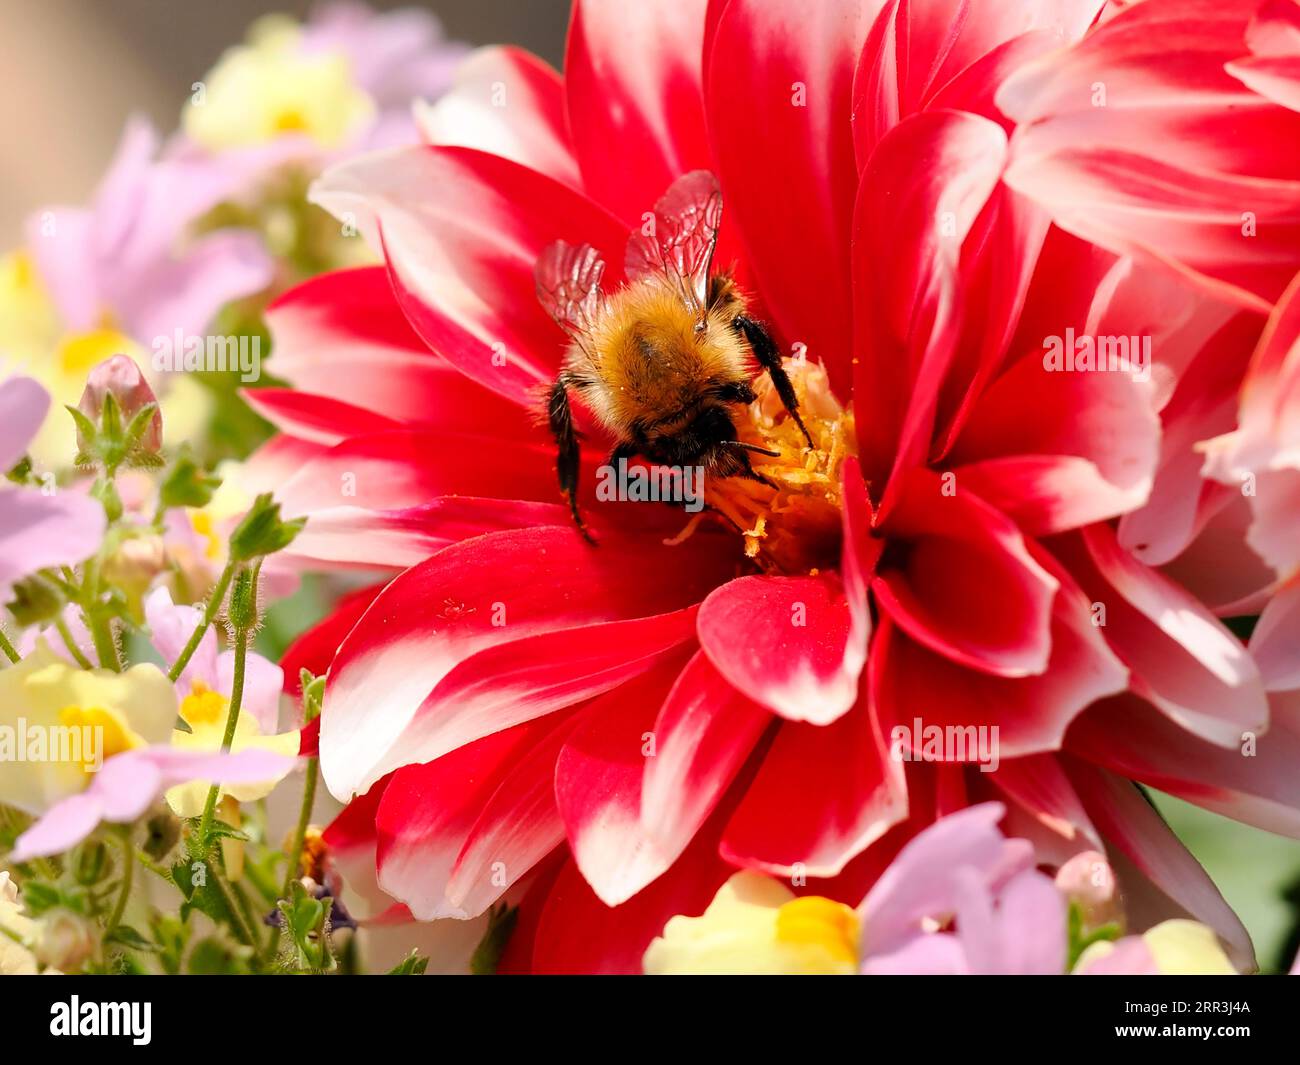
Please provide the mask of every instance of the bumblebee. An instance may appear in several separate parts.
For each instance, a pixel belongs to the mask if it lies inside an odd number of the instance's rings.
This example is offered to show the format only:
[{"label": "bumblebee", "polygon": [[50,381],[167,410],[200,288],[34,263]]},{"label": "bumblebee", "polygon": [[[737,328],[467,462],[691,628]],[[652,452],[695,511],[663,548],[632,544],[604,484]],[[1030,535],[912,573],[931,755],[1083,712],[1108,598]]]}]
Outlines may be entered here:
[{"label": "bumblebee", "polygon": [[600,286],[607,266],[595,247],[558,241],[545,248],[534,269],[538,300],[570,338],[561,370],[549,393],[545,416],[557,444],[557,479],[580,531],[590,541],[577,501],[580,450],[570,402],[574,394],[617,441],[609,457],[610,465],[639,456],[654,464],[674,467],[701,466],[707,476],[765,479],[751,468],[749,453],[778,454],[737,439],[733,412],[756,399],[751,383],[758,372],[767,372],[784,406],[812,448],[813,443],[799,415],[796,395],[771,336],[747,311],[745,299],[727,273],[710,271],[722,213],[722,193],[712,173],[698,169],[677,179],[655,206],[652,217],[629,237],[623,265],[627,283],[606,294]]}]

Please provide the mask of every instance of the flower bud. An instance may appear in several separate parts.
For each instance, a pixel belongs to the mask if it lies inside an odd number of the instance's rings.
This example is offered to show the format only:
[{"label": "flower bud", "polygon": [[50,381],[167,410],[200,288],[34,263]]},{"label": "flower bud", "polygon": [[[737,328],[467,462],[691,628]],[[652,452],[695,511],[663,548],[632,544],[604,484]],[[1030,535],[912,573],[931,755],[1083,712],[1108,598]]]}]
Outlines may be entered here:
[{"label": "flower bud", "polygon": [[83,916],[66,909],[59,908],[49,911],[40,918],[33,952],[43,966],[66,972],[75,972],[98,953],[99,935],[96,924]]},{"label": "flower bud", "polygon": [[[123,432],[146,407],[153,406],[153,410],[134,445],[142,451],[156,453],[162,447],[162,420],[155,394],[135,362],[126,355],[118,354],[100,363],[91,370],[78,407],[94,425],[103,425],[105,407],[110,395],[120,415]],[[92,441],[86,440],[79,421],[78,444],[83,451],[90,450]]]},{"label": "flower bud", "polygon": [[1089,932],[1109,923],[1117,923],[1123,920],[1115,874],[1104,855],[1094,851],[1086,851],[1073,856],[1057,872],[1055,883],[1069,901],[1078,907],[1084,931]]}]

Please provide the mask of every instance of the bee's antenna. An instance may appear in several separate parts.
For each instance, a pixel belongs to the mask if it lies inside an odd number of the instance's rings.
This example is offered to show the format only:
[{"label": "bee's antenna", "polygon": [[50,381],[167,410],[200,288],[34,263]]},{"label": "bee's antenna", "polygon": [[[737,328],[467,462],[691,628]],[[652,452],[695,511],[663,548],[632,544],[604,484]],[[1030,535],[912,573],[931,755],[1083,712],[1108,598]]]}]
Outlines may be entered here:
[{"label": "bee's antenna", "polygon": [[752,452],[765,455],[771,457],[780,457],[780,452],[776,450],[767,449],[754,444],[736,440],[723,441],[724,445],[740,448]]}]

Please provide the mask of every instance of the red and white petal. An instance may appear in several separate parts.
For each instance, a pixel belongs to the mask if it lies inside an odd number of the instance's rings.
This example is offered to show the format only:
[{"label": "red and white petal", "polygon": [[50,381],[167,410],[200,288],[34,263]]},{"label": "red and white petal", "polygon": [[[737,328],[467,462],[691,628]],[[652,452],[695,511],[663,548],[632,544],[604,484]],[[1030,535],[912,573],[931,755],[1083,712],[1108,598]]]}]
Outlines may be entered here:
[{"label": "red and white petal", "polygon": [[958,664],[999,676],[1018,677],[1042,673],[1048,664],[1051,647],[1051,618],[1059,582],[1032,556],[1020,532],[1004,515],[968,492],[949,492],[939,477],[920,470],[911,477],[882,524],[897,562],[882,567],[871,585],[877,604],[913,639]]},{"label": "red and white petal", "polygon": [[645,759],[640,801],[641,828],[670,853],[681,850],[702,825],[772,722],[770,711],[742,695],[724,679],[702,651],[696,653],[677,678],[653,723],[654,755]]},{"label": "red and white petal", "polygon": [[717,4],[705,66],[705,94],[714,154],[727,199],[726,210],[738,227],[741,246],[781,341],[806,345],[809,356],[827,365],[835,392],[846,397],[851,377],[850,280],[850,242],[857,181],[850,120],[852,78],[871,15],[869,7],[853,0],[831,0],[811,6],[794,0],[733,0],[724,7]]},{"label": "red and white petal", "polygon": [[1144,696],[1178,724],[1206,740],[1231,748],[1239,744],[1242,732],[1260,730],[1268,721],[1267,702],[1257,667],[1243,644],[1194,597],[1159,573],[1143,565],[1120,547],[1110,526],[1096,525],[1084,530],[1079,541],[1061,543],[1058,552],[1099,610],[1096,617],[1109,645],[1131,670],[1133,690]]},{"label": "red and white petal", "polygon": [[424,147],[372,154],[332,167],[313,186],[311,198],[339,217],[357,226],[374,248],[383,250],[399,304],[422,339],[467,376],[518,405],[533,409],[537,385],[552,382],[560,365],[565,339],[536,299],[533,269],[543,249],[558,239],[592,244],[610,264],[619,264],[627,230],[621,222],[571,188],[506,159],[465,148]]},{"label": "red and white petal", "polygon": [[1262,733],[1242,733],[1233,749],[1211,744],[1183,730],[1140,700],[1129,697],[1102,702],[1079,718],[1067,738],[1067,750],[1120,775],[1144,783],[1231,818],[1285,835],[1300,839],[1300,783],[1294,770],[1300,755],[1300,721],[1288,717],[1283,703],[1276,701],[1273,721]]},{"label": "red and white petal", "polygon": [[383,891],[405,903],[418,920],[470,916],[447,899],[446,891],[457,857],[483,806],[507,772],[539,738],[544,725],[535,723],[483,738],[424,765],[408,765],[393,774],[376,812],[378,881]]},{"label": "red and white petal", "polygon": [[565,94],[569,127],[587,193],[630,225],[640,225],[643,217],[677,177],[696,168],[712,169],[712,162],[700,83],[706,0],[651,0],[631,5],[612,0],[580,0],[574,6],[565,59]]},{"label": "red and white petal", "polygon": [[[325,781],[334,795],[347,799],[393,768],[430,759],[450,749],[451,733],[439,727],[441,713],[419,713],[434,689],[460,665],[488,648],[545,634],[670,613],[697,603],[732,568],[734,547],[729,537],[695,536],[690,553],[666,547],[658,539],[607,535],[595,550],[570,527],[549,527],[489,534],[454,545],[402,574],[381,593],[338,651],[326,697],[321,736],[321,764]],[[672,569],[674,581],[646,581],[646,572]],[[663,623],[655,620],[644,632],[653,642],[663,633]],[[629,662],[648,652],[634,645],[625,650]],[[564,652],[581,659],[581,640]]]},{"label": "red and white petal", "polygon": [[472,148],[510,159],[579,190],[582,185],[567,126],[563,80],[553,68],[529,52],[512,46],[492,46],[479,49],[457,67],[451,87],[433,104],[417,100],[414,116],[423,138],[430,144]]},{"label": "red and white petal", "polygon": [[[1002,678],[964,668],[920,645],[901,632],[891,620],[882,620],[873,644],[873,661],[879,661],[874,690],[883,731],[891,738],[897,736],[910,750],[925,737],[915,735],[918,719],[922,728],[984,726],[997,729],[999,758],[1014,758],[1058,749],[1072,720],[1094,700],[1125,689],[1129,674],[1090,621],[1088,602],[1075,585],[1063,582],[1054,606],[1051,633],[1051,654],[1046,671],[1039,675],[1020,678]],[[978,761],[978,753],[967,750],[966,761]]]},{"label": "red and white petal", "polygon": [[802,577],[745,576],[718,587],[701,605],[698,622],[699,637],[704,653],[727,681],[746,696],[788,719],[826,725],[843,715],[856,703],[858,679],[866,659],[865,634],[851,625],[851,611],[839,579],[834,574]]},{"label": "red and white petal", "polygon": [[1021,69],[998,93],[998,105],[1019,123],[1006,180],[1012,187],[1046,207],[1059,225],[1118,253],[1134,255],[1173,270],[1218,298],[1263,310],[1276,301],[1300,264],[1300,188],[1291,147],[1300,135],[1300,116],[1251,91],[1224,67],[1246,53],[1244,34],[1257,0],[1149,0],[1122,11],[1073,48]]},{"label": "red and white petal", "polygon": [[897,481],[895,474],[928,461],[940,394],[963,329],[959,279],[963,246],[995,189],[1005,158],[1006,136],[1000,127],[986,119],[953,111],[915,115],[891,131],[880,143],[863,172],[852,222],[855,237],[852,267],[854,350],[871,354],[858,359],[853,369],[853,395],[858,398],[856,421],[863,473],[873,485]]},{"label": "red and white petal", "polygon": [[891,760],[875,718],[863,701],[839,719],[825,726],[799,722],[783,722],[727,827],[721,845],[723,858],[743,868],[754,868],[778,875],[837,876],[849,862],[908,816],[908,804],[901,763]]}]

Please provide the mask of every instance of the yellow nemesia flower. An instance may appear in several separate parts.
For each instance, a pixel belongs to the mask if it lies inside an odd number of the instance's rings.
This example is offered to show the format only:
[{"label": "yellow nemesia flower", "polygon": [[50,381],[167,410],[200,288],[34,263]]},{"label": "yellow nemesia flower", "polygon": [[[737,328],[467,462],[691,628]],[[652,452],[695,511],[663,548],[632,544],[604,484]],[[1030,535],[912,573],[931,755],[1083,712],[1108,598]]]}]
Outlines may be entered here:
[{"label": "yellow nemesia flower", "polygon": [[183,112],[183,130],[198,144],[215,151],[262,144],[288,133],[305,134],[327,149],[340,146],[375,110],[372,99],[355,83],[347,57],[340,54],[306,54],[299,50],[300,32],[295,22],[282,16],[269,16],[254,24],[248,43],[229,49],[208,74],[203,89],[194,94]]},{"label": "yellow nemesia flower", "polygon": [[[197,680],[180,704],[180,715],[190,727],[191,732],[173,731],[172,747],[190,750],[219,751],[222,747],[230,701]],[[230,751],[236,752],[249,748],[261,748],[292,757],[298,753],[300,737],[297,731],[273,735],[263,735],[255,718],[242,709],[237,719]],[[196,817],[202,813],[211,782],[192,781],[170,788],[165,799],[178,817]],[[254,801],[270,794],[281,777],[262,782],[224,786],[220,789],[219,797],[228,796],[238,802]]]},{"label": "yellow nemesia flower", "polygon": [[[1201,923],[1185,919],[1170,919],[1154,926],[1141,936],[1153,957],[1159,973],[1163,975],[1236,975],[1237,971],[1223,950],[1213,930]],[[1089,964],[1106,956],[1116,948],[1113,942],[1103,941],[1090,945],[1079,958],[1075,971],[1082,971]]]},{"label": "yellow nemesia flower", "polygon": [[17,889],[8,872],[0,870],[0,975],[35,975],[39,970],[37,959],[27,945],[35,939],[38,930],[35,922],[24,913]]},{"label": "yellow nemesia flower", "polygon": [[[39,470],[58,470],[70,466],[76,451],[76,426],[63,407],[78,404],[91,368],[118,353],[131,357],[149,375],[151,354],[118,328],[111,315],[104,314],[96,328],[80,333],[68,333],[28,251],[20,249],[0,258],[0,376],[20,372],[37,380],[51,395],[51,408],[28,450]],[[185,440],[197,436],[210,417],[213,402],[209,390],[187,374],[171,374],[165,384],[150,377],[160,402],[167,440]]]},{"label": "yellow nemesia flower", "polygon": [[858,968],[859,919],[852,908],[819,896],[798,897],[776,880],[749,871],[733,874],[700,917],[675,916],[666,924],[663,934],[652,942],[643,959],[644,972],[653,975],[694,974],[755,974],[776,975],[853,974]]},{"label": "yellow nemesia flower", "polygon": [[[0,670],[0,761],[5,763],[0,775],[0,802],[39,816],[56,801],[84,790],[94,764],[131,748],[167,741],[176,717],[176,693],[169,679],[153,664],[139,664],[120,674],[106,669],[82,670],[61,659],[42,638],[34,651],[19,662]],[[96,749],[90,752],[84,747],[85,726],[94,730]]]}]

